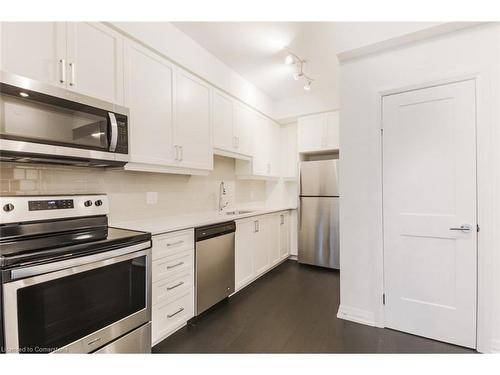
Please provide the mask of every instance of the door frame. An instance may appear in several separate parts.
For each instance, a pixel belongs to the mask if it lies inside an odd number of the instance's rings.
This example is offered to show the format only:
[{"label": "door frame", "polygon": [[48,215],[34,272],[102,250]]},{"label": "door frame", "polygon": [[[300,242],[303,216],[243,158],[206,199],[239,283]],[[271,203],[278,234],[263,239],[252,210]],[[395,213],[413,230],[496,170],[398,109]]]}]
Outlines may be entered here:
[{"label": "door frame", "polygon": [[494,78],[485,73],[465,73],[460,75],[431,81],[410,84],[394,88],[381,88],[377,93],[379,106],[378,110],[380,141],[381,172],[380,177],[381,189],[380,194],[381,214],[381,231],[382,247],[379,256],[378,272],[381,278],[381,285],[378,314],[380,318],[378,326],[386,328],[385,313],[385,306],[383,302],[383,296],[385,292],[385,246],[384,239],[383,164],[383,140],[382,136],[383,120],[383,100],[385,96],[470,80],[474,80],[476,89],[476,217],[480,230],[477,234],[477,272],[476,287],[477,291],[476,304],[476,350],[480,352],[490,352],[494,346],[500,344],[492,342],[491,330],[493,329],[491,318],[494,307],[494,286],[491,276],[494,271],[493,260],[495,242],[494,221],[494,193],[495,143],[493,114],[486,111],[488,97],[492,95],[488,80]]}]

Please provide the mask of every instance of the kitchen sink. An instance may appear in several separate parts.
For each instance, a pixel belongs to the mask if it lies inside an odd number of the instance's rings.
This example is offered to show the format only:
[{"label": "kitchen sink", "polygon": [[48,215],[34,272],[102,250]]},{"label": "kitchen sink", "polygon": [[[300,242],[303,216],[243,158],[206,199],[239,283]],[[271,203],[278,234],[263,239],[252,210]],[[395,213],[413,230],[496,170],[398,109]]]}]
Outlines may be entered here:
[{"label": "kitchen sink", "polygon": [[234,211],[229,211],[225,212],[225,215],[237,215],[246,214],[254,212],[255,211],[249,210],[232,210]]}]

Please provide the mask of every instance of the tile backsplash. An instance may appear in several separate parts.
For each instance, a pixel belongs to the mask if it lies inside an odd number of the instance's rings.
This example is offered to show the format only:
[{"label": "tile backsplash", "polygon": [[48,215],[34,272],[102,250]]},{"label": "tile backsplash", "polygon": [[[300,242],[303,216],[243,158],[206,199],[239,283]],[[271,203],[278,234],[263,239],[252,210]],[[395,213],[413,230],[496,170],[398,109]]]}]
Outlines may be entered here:
[{"label": "tile backsplash", "polygon": [[[281,186],[283,182],[273,182],[242,180],[237,180],[235,174],[235,164],[233,159],[215,156],[214,168],[208,176],[191,176],[123,171],[121,170],[15,163],[0,163],[0,195],[78,194],[93,193],[107,193],[110,200],[110,218],[115,221],[130,220],[151,217],[217,210],[220,181],[225,180],[227,194],[225,199],[232,206],[279,204],[286,204],[288,188]],[[148,192],[157,193],[157,204],[147,204],[146,196]]]}]

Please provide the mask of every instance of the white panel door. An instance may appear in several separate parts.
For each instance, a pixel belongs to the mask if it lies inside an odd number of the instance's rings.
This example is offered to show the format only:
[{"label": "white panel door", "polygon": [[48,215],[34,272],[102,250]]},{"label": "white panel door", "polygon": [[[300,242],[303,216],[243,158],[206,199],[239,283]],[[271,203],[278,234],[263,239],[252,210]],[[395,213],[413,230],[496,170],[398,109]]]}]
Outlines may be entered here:
[{"label": "white panel door", "polygon": [[252,280],[254,276],[253,255],[253,248],[255,245],[255,229],[254,220],[248,221],[239,221],[236,223],[235,244],[235,289],[238,290]]},{"label": "white panel door", "polygon": [[[476,217],[475,82],[471,80],[387,96],[383,98],[383,176],[385,291],[386,295],[385,317],[387,327],[463,346],[475,348],[476,342],[476,266],[477,246]],[[469,231],[455,230],[463,225],[470,227]]]},{"label": "white panel door", "polygon": [[53,84],[59,86],[65,86],[65,72],[63,72],[63,61],[66,62],[66,30],[65,23],[59,22],[2,22],[0,26],[0,32],[1,36],[0,43],[0,70],[30,78],[41,82]]},{"label": "white panel door", "polygon": [[127,42],[125,46],[125,104],[130,110],[130,121],[129,125],[130,137],[130,157],[132,162],[162,165],[174,165],[174,159],[172,135],[173,131],[173,117],[172,113],[173,103],[173,66],[166,60],[140,45],[133,42]]},{"label": "white panel door", "polygon": [[325,135],[324,144],[326,149],[333,150],[339,149],[339,112],[335,111],[336,112],[330,112],[325,115]]},{"label": "white panel door", "polygon": [[68,22],[67,26],[68,40],[68,87],[80,93],[102,99],[110,102],[119,104],[123,103],[123,37],[117,32],[97,22]]},{"label": "white panel door", "polygon": [[175,87],[174,106],[174,144],[179,147],[178,160],[180,165],[184,167],[209,170],[213,168],[212,132],[211,121],[211,103],[210,86],[196,77],[181,69],[177,69],[174,87]]},{"label": "white panel door", "polygon": [[213,108],[212,112],[213,124],[213,132],[214,136],[213,141],[213,147],[221,150],[233,152],[237,151],[236,146],[236,142],[237,140],[234,134],[233,128],[234,124],[234,108],[232,99],[226,95],[214,90],[213,93]]}]

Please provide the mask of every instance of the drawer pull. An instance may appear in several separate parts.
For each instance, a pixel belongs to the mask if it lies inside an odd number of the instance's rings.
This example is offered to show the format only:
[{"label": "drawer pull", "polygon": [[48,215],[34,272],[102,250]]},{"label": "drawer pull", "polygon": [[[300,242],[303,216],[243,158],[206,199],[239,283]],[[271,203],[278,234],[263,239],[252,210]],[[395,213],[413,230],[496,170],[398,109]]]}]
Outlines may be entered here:
[{"label": "drawer pull", "polygon": [[179,245],[185,242],[183,241],[185,240],[179,240],[181,241],[177,241],[172,243],[167,243],[167,247],[169,247]]},{"label": "drawer pull", "polygon": [[184,264],[184,262],[180,262],[176,264],[171,266],[167,266],[167,269],[171,269],[182,265]]},{"label": "drawer pull", "polygon": [[167,318],[171,318],[180,313],[185,310],[184,309],[182,306],[179,310],[172,314],[168,314],[167,317]]},{"label": "drawer pull", "polygon": [[167,287],[167,291],[173,290],[174,289],[184,284],[184,282],[182,281],[177,284],[171,287]]}]

